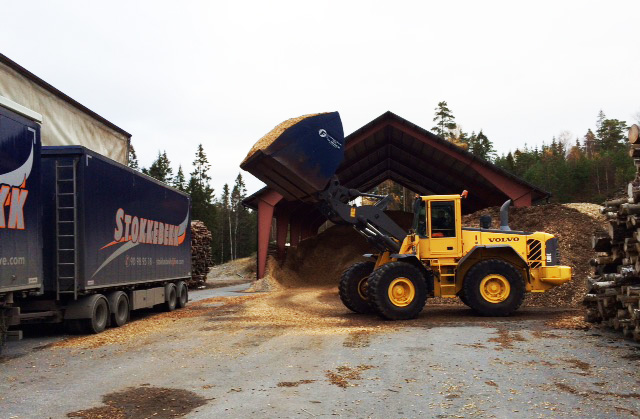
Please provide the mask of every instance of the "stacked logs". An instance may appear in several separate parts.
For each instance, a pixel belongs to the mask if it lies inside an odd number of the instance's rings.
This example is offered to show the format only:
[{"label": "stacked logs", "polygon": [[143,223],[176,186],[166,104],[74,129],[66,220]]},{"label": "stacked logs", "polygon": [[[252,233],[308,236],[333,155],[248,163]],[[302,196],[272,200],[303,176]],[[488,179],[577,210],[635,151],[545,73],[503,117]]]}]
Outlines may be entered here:
[{"label": "stacked logs", "polygon": [[601,211],[607,217],[609,224],[607,233],[594,236],[592,240],[592,246],[597,255],[590,263],[594,270],[593,274],[587,281],[588,290],[583,303],[587,308],[586,321],[598,322],[621,331],[627,337],[633,337],[636,341],[640,341],[640,172],[640,129],[636,124],[629,129],[630,154],[634,160],[637,171],[635,179],[628,184],[627,197],[606,201]]},{"label": "stacked logs", "polygon": [[211,244],[212,238],[212,234],[202,221],[196,220],[191,221],[191,234],[192,276],[188,284],[189,288],[195,288],[205,285],[207,275],[212,264]]}]

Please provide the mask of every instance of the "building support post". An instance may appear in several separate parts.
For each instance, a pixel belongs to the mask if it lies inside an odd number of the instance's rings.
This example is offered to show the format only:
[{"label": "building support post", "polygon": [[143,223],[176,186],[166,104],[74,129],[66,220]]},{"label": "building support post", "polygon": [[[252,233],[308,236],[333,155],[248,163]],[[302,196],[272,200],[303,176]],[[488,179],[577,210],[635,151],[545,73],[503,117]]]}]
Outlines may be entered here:
[{"label": "building support post", "polygon": [[263,278],[265,274],[271,228],[275,205],[284,197],[276,192],[268,189],[264,194],[259,197],[258,206],[258,241],[257,264],[257,279]]}]

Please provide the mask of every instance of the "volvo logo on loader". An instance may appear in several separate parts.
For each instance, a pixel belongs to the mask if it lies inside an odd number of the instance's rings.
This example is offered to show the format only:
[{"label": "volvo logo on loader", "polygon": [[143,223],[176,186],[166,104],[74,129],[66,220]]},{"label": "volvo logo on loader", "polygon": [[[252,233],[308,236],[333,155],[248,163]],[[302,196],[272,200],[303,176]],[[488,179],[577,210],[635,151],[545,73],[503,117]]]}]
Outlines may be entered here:
[{"label": "volvo logo on loader", "polygon": [[491,242],[514,242],[519,241],[519,237],[499,237],[497,238],[488,238],[488,241]]}]

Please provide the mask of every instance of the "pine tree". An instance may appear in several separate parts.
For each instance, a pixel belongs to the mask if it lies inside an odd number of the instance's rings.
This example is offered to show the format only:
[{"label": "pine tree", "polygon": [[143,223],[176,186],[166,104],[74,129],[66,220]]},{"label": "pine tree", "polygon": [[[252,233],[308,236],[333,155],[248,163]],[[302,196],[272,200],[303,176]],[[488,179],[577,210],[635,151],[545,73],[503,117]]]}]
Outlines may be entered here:
[{"label": "pine tree", "polygon": [[483,132],[481,129],[477,135],[473,134],[469,141],[469,151],[474,155],[483,159],[487,161],[491,161],[494,157],[495,151],[493,144]]},{"label": "pine tree", "polygon": [[238,252],[239,243],[243,243],[246,238],[243,234],[241,238],[239,235],[240,228],[245,229],[249,227],[246,221],[247,211],[242,204],[242,202],[246,197],[246,188],[240,172],[235,180],[233,189],[231,193],[230,200],[231,211],[233,212],[234,225],[233,226],[233,252],[234,258],[243,257],[245,254],[245,249],[241,247],[241,253]]},{"label": "pine tree", "polygon": [[450,137],[450,132],[456,128],[455,119],[450,109],[449,109],[446,101],[440,101],[435,109],[436,112],[433,121],[437,124],[431,129],[434,133],[442,138],[447,139]]},{"label": "pine tree", "polygon": [[583,143],[584,145],[584,151],[587,157],[591,159],[596,151],[597,143],[597,139],[595,135],[590,128],[585,135]]},{"label": "pine tree", "polygon": [[[231,222],[230,193],[228,183],[223,186],[222,194],[220,200],[221,218],[220,222],[222,234],[221,235],[221,253],[222,259],[224,262],[233,258],[233,246]],[[229,251],[229,259],[225,253],[225,244]]]},{"label": "pine tree", "polygon": [[148,169],[143,169],[142,172],[164,183],[168,183],[172,180],[173,176],[173,172],[170,166],[170,162],[167,156],[166,151],[162,152],[163,153],[158,152],[158,156],[156,159]]},{"label": "pine tree", "polygon": [[135,150],[130,140],[129,139],[128,148],[128,167],[129,167],[135,170],[139,170],[139,164]]},{"label": "pine tree", "polygon": [[615,150],[624,147],[624,142],[626,138],[626,122],[615,119],[605,119],[600,126],[598,131],[598,135],[602,149],[603,150]]},{"label": "pine tree", "polygon": [[[196,219],[201,220],[212,233],[213,237],[219,237],[218,218],[218,212],[215,203],[214,189],[210,185],[211,178],[208,173],[210,166],[202,145],[200,144],[197,150],[195,159],[193,163],[194,169],[191,173],[189,181],[185,191],[191,195],[192,219]],[[212,242],[212,251],[217,250],[218,244],[214,239]],[[222,260],[215,260],[221,263]]]},{"label": "pine tree", "polygon": [[[596,133],[599,133],[602,128],[604,122],[606,118],[606,117],[603,111],[601,109],[598,113],[596,123]],[[600,138],[599,136],[598,134],[598,138]]]},{"label": "pine tree", "polygon": [[180,164],[176,175],[173,179],[172,185],[177,189],[183,191],[185,191],[187,186],[186,180],[181,166]]}]

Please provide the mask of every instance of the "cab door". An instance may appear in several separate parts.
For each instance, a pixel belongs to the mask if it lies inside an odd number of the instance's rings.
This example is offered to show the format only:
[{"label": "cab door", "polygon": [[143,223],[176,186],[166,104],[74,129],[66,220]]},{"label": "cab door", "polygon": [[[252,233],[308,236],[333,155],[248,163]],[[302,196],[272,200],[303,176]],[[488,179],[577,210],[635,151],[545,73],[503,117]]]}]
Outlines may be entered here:
[{"label": "cab door", "polygon": [[454,199],[452,200],[432,200],[428,201],[429,250],[430,257],[435,258],[452,257],[450,258],[460,257],[462,248],[461,235],[460,199]]}]

